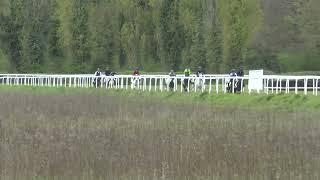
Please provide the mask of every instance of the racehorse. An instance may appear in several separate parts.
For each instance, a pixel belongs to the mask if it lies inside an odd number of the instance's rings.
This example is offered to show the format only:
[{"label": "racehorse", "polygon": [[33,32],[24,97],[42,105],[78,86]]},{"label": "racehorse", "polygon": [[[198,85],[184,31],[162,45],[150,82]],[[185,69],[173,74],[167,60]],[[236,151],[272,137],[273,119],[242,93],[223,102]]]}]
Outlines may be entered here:
[{"label": "racehorse", "polygon": [[111,74],[106,75],[105,73],[101,73],[100,76],[98,76],[94,77],[93,82],[94,87],[99,87],[104,86],[108,88],[108,87],[111,88],[116,84],[116,78],[112,77],[117,73],[113,72],[109,73]]},{"label": "racehorse", "polygon": [[[231,78],[227,84],[227,90],[230,94],[231,93],[241,92],[241,82],[240,82],[241,80],[233,78],[232,79]],[[233,90],[232,88],[233,85]]]},{"label": "racehorse", "polygon": [[193,80],[189,79],[189,76],[188,79],[183,79],[183,88],[185,92],[189,91],[191,86],[192,81]]},{"label": "racehorse", "polygon": [[237,71],[233,69],[232,71],[231,69],[230,75],[229,73],[230,78],[228,82],[227,83],[227,89],[226,87],[227,92],[232,93],[234,93],[241,92],[243,87],[244,87],[243,80],[239,78],[236,77],[243,77],[244,75],[244,73],[242,69],[241,69],[238,71]]},{"label": "racehorse", "polygon": [[110,72],[108,75],[104,74],[104,79],[103,84],[104,82],[103,86],[104,85],[108,88],[112,88],[116,85],[117,81],[117,79],[113,76],[117,74],[114,72]]},{"label": "racehorse", "polygon": [[198,90],[203,90],[205,87],[205,81],[204,77],[202,73],[199,73],[198,78],[197,76],[194,80],[194,85],[196,90],[200,89]]},{"label": "racehorse", "polygon": [[241,88],[242,84],[241,86],[242,82],[241,81],[243,80],[236,78],[237,76],[234,77],[231,77],[227,83],[227,92],[232,93],[233,93],[241,92],[242,86]]},{"label": "racehorse", "polygon": [[131,80],[131,89],[139,89],[140,81],[140,77],[139,79],[138,75],[134,75],[133,79],[132,77]]},{"label": "racehorse", "polygon": [[101,86],[101,76],[96,76],[98,77],[94,77],[93,82],[94,87],[96,87],[96,88]]},{"label": "racehorse", "polygon": [[165,79],[165,83],[170,90],[171,91],[173,91],[175,87],[176,83],[176,81],[174,77],[169,77]]}]

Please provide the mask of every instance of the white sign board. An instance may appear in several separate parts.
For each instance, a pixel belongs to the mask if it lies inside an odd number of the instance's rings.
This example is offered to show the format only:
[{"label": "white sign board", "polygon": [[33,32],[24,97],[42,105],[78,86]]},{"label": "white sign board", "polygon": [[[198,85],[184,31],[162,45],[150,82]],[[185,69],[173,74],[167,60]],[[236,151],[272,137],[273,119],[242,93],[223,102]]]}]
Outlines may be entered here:
[{"label": "white sign board", "polygon": [[263,70],[250,70],[249,73],[249,83],[248,85],[249,93],[254,90],[258,92],[258,93],[263,90],[264,86],[263,88]]}]

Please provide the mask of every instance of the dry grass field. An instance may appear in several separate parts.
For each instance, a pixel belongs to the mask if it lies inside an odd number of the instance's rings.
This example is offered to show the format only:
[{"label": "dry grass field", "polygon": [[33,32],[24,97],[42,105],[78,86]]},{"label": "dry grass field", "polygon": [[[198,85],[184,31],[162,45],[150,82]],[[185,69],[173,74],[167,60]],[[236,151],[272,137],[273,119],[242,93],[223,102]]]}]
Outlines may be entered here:
[{"label": "dry grass field", "polygon": [[265,111],[242,108],[217,107],[199,103],[170,102],[138,97],[133,97],[102,95],[98,93],[53,93],[41,94],[19,91],[0,91],[0,179],[32,179],[36,180],[55,179],[91,179],[156,180],[160,179],[197,180],[263,180],[285,179],[296,180],[320,180],[320,112],[293,112],[270,110]]}]

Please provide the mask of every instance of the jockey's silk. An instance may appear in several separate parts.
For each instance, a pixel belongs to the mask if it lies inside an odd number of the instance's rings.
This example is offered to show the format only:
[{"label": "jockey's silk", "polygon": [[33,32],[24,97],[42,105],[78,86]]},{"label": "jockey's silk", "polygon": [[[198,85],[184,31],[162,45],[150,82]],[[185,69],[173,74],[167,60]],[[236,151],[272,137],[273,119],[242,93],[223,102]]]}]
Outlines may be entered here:
[{"label": "jockey's silk", "polygon": [[189,69],[185,69],[184,72],[185,76],[190,76],[191,72],[191,70]]},{"label": "jockey's silk", "polygon": [[100,76],[101,74],[101,72],[100,71],[96,71],[95,74],[95,76]]}]

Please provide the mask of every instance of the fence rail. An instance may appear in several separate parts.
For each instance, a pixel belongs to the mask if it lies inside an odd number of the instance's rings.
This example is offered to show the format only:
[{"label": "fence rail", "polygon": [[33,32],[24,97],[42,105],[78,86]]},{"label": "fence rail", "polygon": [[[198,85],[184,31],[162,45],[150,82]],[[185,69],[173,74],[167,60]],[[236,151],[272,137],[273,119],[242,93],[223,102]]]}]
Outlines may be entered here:
[{"label": "fence rail", "polygon": [[279,93],[312,94],[317,96],[320,89],[320,76],[288,76],[266,75],[259,77],[252,78],[248,76],[240,77],[231,77],[225,74],[208,74],[201,77],[197,77],[194,75],[187,77],[180,75],[173,77],[166,75],[142,75],[138,76],[126,75],[104,76],[97,77],[93,75],[85,74],[78,74],[74,75],[68,74],[0,74],[0,85],[17,86],[29,86],[52,87],[98,88],[113,89],[137,90],[146,91],[163,91],[186,92],[194,92],[223,93],[250,93],[255,92],[254,88],[249,90],[248,85],[249,81],[255,79],[255,80],[259,79],[263,84],[263,89],[255,91],[258,93],[264,93],[268,94],[273,93]]}]

